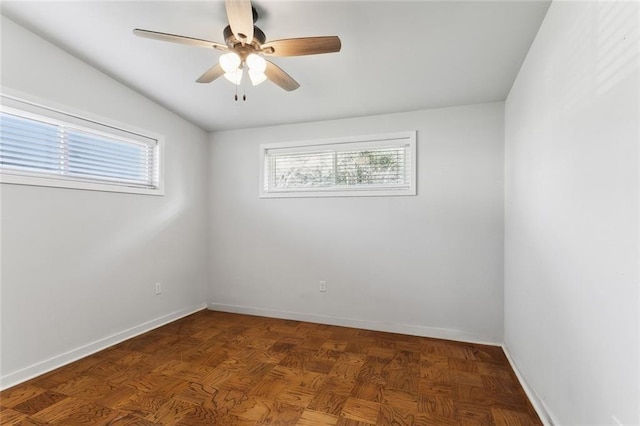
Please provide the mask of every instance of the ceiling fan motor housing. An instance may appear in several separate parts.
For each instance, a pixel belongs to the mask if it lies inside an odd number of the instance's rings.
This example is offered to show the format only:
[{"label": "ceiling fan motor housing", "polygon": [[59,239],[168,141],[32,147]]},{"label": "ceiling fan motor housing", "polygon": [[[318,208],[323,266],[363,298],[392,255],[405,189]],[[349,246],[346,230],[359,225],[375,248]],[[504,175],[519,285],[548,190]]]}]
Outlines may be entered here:
[{"label": "ceiling fan motor housing", "polygon": [[219,61],[195,81],[199,83],[209,83],[220,77],[224,76],[236,85],[241,81],[242,72],[246,65],[249,77],[254,85],[259,84],[268,79],[285,90],[290,91],[297,89],[300,85],[284,71],[271,61],[267,60],[262,56],[299,56],[338,52],[341,48],[341,40],[336,36],[304,37],[283,39],[267,42],[264,32],[254,24],[258,21],[258,14],[255,8],[251,6],[251,0],[225,0],[225,7],[229,24],[224,28],[223,33],[225,44],[202,39],[141,29],[134,29],[134,34],[141,37],[183,44],[227,52],[219,57]]},{"label": "ceiling fan motor housing", "polygon": [[[228,24],[223,31],[223,36],[227,45],[234,48],[237,44],[241,44],[241,41],[236,38],[232,31],[230,26]],[[253,39],[251,44],[255,45],[257,43],[258,47],[266,42],[266,37],[263,31],[259,27],[253,26],[254,34]]]}]

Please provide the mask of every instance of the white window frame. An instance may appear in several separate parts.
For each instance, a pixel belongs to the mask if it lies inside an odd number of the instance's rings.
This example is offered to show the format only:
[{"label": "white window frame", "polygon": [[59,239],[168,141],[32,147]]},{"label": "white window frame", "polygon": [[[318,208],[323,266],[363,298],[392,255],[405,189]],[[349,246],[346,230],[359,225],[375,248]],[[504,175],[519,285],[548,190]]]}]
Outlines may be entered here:
[{"label": "white window frame", "polygon": [[149,131],[139,129],[97,116],[91,116],[87,113],[71,111],[69,107],[49,106],[38,100],[34,101],[23,94],[17,96],[12,94],[8,90],[3,88],[0,94],[0,111],[23,117],[46,122],[51,124],[70,126],[76,129],[111,138],[138,143],[142,140],[155,141],[154,152],[155,167],[154,188],[148,188],[110,181],[101,181],[97,179],[87,179],[42,173],[4,169],[0,165],[0,184],[10,184],[98,191],[160,196],[164,196],[164,137]]},{"label": "white window frame", "polygon": [[[416,130],[390,133],[301,141],[270,143],[260,144],[260,165],[259,198],[324,197],[350,197],[373,196],[415,196],[417,192],[417,182]],[[356,149],[378,148],[409,145],[410,159],[407,165],[410,169],[409,174],[410,182],[408,186],[399,187],[395,186],[384,187],[378,186],[373,187],[359,186],[344,188],[331,187],[327,188],[291,188],[283,190],[265,191],[267,153],[271,151],[282,153],[311,152],[315,149],[324,150],[333,148],[344,149],[347,145],[351,148]]]}]

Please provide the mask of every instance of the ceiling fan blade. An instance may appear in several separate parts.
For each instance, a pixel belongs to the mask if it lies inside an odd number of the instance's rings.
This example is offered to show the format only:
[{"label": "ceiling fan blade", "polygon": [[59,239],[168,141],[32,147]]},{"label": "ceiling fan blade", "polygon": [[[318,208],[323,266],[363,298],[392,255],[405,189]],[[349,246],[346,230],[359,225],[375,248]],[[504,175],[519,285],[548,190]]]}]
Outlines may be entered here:
[{"label": "ceiling fan blade", "polygon": [[299,83],[297,82],[284,71],[279,67],[270,61],[266,61],[266,65],[265,74],[269,80],[282,88],[287,91],[291,91],[295,90],[300,87]]},{"label": "ceiling fan blade", "polygon": [[225,74],[225,72],[219,64],[216,64],[209,69],[197,79],[197,83],[209,83],[213,81],[219,77]]},{"label": "ceiling fan blade", "polygon": [[208,48],[212,48],[220,50],[227,50],[227,46],[223,44],[211,41],[177,35],[140,29],[134,29],[133,31],[136,36],[164,41],[188,45]]},{"label": "ceiling fan blade", "polygon": [[246,43],[251,43],[253,40],[254,27],[252,6],[250,0],[226,0],[225,4],[228,18],[229,24],[233,33],[237,39]]},{"label": "ceiling fan blade", "polygon": [[325,36],[321,37],[310,37],[286,39],[271,41],[262,45],[264,55],[279,56],[296,56],[320,54],[328,53],[339,52],[341,48],[341,42],[338,36]]}]

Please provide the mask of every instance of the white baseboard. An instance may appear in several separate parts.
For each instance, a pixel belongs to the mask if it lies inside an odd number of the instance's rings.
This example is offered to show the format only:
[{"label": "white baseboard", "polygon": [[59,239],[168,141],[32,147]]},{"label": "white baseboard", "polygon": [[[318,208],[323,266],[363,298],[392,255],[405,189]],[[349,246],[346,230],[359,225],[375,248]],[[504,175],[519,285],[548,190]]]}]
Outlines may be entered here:
[{"label": "white baseboard", "polygon": [[509,362],[519,381],[540,419],[545,426],[552,426],[560,424],[552,415],[542,400],[538,396],[537,394],[529,384],[518,368],[510,354],[508,348],[503,343],[502,348]]},{"label": "white baseboard", "polygon": [[12,373],[0,377],[0,390],[3,390],[73,362],[131,338],[167,324],[176,320],[207,308],[207,305],[203,303],[189,308],[173,312],[104,338],[95,341],[83,346],[32,365]]},{"label": "white baseboard", "polygon": [[359,328],[368,330],[388,332],[458,341],[498,346],[502,344],[493,337],[488,335],[460,330],[429,327],[418,325],[390,323],[386,322],[355,319],[304,313],[283,311],[224,304],[208,303],[208,309],[215,311],[252,315],[301,321],[347,327]]}]

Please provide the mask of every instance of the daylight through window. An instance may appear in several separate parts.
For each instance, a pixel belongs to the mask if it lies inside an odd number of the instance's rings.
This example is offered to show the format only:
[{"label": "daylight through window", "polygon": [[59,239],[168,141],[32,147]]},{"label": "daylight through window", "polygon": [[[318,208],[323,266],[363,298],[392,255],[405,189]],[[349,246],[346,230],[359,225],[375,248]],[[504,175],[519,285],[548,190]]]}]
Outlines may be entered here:
[{"label": "daylight through window", "polygon": [[261,190],[261,196],[266,197],[299,196],[387,195],[415,195],[415,132],[405,132],[397,134],[337,139],[325,141],[314,141],[295,144],[281,144],[265,145],[261,147],[263,168]]},{"label": "daylight through window", "polygon": [[88,127],[82,126],[82,119],[73,116],[73,123],[4,106],[0,110],[0,168],[3,182],[24,184],[143,193],[159,189],[159,151],[158,140],[87,120]]}]

